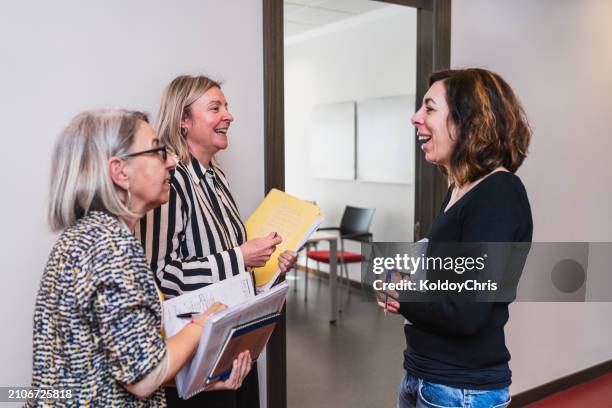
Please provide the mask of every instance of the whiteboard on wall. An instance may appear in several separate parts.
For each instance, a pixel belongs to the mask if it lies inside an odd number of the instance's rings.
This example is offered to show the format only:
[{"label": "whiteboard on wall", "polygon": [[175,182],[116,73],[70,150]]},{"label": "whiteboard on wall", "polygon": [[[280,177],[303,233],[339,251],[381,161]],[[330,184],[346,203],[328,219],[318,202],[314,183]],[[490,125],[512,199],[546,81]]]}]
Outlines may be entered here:
[{"label": "whiteboard on wall", "polygon": [[357,102],[357,180],[369,182],[406,184],[414,184],[415,148],[415,132],[410,120],[414,112],[415,95],[403,95],[368,99]]},{"label": "whiteboard on wall", "polygon": [[355,180],[355,102],[346,102],[316,105],[313,109],[311,117],[310,138],[310,163],[312,176],[316,178],[346,180]]}]

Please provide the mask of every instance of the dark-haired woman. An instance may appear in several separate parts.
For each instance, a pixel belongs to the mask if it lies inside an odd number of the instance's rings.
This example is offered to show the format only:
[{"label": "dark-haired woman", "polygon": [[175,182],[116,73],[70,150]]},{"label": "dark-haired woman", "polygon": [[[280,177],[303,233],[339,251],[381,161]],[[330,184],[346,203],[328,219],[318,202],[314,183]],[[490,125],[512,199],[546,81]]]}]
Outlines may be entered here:
[{"label": "dark-haired woman", "polygon": [[[422,107],[411,118],[427,161],[438,166],[449,179],[448,193],[427,237],[431,245],[437,242],[531,242],[533,229],[530,206],[525,188],[515,173],[526,157],[531,134],[524,112],[512,89],[499,75],[483,69],[437,71],[430,78],[430,87],[423,99]],[[404,326],[407,346],[404,355],[405,375],[401,384],[398,407],[506,407],[510,402],[509,389],[511,374],[508,364],[510,357],[504,338],[504,327],[508,319],[508,302],[400,302],[392,300],[386,306],[389,311],[403,315],[409,323]]]}]

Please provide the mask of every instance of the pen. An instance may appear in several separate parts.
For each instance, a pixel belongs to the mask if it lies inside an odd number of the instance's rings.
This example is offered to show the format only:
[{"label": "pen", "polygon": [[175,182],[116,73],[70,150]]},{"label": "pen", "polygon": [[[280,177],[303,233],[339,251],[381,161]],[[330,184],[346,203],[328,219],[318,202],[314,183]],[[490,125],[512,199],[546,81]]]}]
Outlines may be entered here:
[{"label": "pen", "polygon": [[176,315],[177,318],[181,318],[188,319],[194,316],[195,315],[199,314],[201,312],[187,312],[185,313],[181,313]]},{"label": "pen", "polygon": [[[387,314],[388,295],[386,291],[385,294],[385,303],[384,314],[387,315]],[[388,283],[390,279],[391,275],[391,270],[387,270],[386,276],[385,279],[385,283]]]}]

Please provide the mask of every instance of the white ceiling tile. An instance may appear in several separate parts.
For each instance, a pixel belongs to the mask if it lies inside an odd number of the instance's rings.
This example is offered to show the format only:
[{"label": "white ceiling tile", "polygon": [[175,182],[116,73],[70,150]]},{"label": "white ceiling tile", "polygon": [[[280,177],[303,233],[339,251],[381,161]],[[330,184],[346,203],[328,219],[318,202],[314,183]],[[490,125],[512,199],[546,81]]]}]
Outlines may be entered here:
[{"label": "white ceiling tile", "polygon": [[292,13],[290,17],[286,19],[288,21],[313,25],[318,26],[326,25],[353,16],[353,14],[345,13],[347,12],[334,11],[323,9],[307,7]]},{"label": "white ceiling tile", "polygon": [[389,6],[388,4],[371,0],[284,0],[284,15],[285,25],[290,24],[294,25],[285,29],[285,35],[290,35],[305,31],[311,28],[319,27],[337,22],[353,16]]},{"label": "white ceiling tile", "polygon": [[304,32],[313,28],[313,26],[311,25],[307,25],[290,22],[285,22],[284,25],[284,36],[286,37],[298,34]]},{"label": "white ceiling tile", "polygon": [[319,6],[326,9],[340,10],[356,14],[359,14],[389,6],[387,3],[369,0],[328,0],[318,5]]},{"label": "white ceiling tile", "polygon": [[284,19],[290,19],[293,14],[305,7],[306,6],[299,5],[285,4],[284,7]]},{"label": "white ceiling tile", "polygon": [[284,3],[284,7],[287,7],[287,5],[313,5],[319,3],[325,2],[327,0],[285,0]]}]

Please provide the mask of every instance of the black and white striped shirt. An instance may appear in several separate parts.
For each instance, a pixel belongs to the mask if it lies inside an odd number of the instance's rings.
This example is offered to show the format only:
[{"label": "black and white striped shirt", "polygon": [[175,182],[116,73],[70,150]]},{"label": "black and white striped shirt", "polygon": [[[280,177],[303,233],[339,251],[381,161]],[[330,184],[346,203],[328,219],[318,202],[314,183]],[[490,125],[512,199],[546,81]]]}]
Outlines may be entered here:
[{"label": "black and white striped shirt", "polygon": [[213,162],[207,170],[193,155],[188,165],[179,162],[173,175],[168,203],[149,212],[141,221],[135,232],[145,248],[145,253],[158,285],[166,297],[172,297],[219,281],[245,270],[243,257],[239,247],[246,239],[246,231],[233,198],[225,175]]}]

